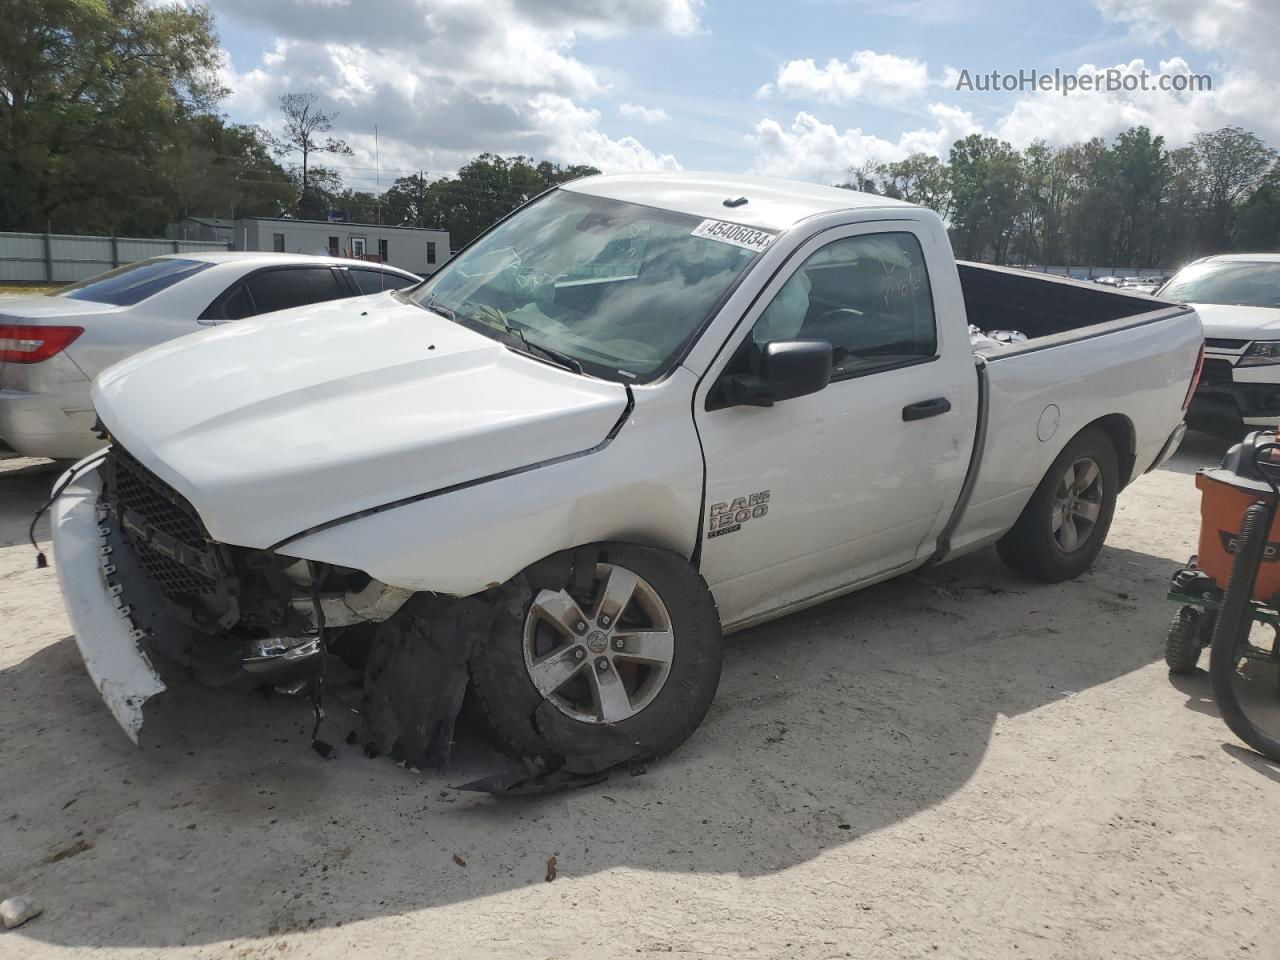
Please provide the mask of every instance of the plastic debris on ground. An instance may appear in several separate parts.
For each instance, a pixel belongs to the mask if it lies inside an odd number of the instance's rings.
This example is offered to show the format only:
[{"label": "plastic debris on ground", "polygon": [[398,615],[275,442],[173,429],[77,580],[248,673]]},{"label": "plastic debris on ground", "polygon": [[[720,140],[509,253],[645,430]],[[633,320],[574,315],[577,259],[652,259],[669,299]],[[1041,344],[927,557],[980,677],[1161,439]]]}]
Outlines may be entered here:
[{"label": "plastic debris on ground", "polygon": [[15,896],[0,902],[0,920],[6,929],[13,929],[43,913],[43,908],[25,897]]}]

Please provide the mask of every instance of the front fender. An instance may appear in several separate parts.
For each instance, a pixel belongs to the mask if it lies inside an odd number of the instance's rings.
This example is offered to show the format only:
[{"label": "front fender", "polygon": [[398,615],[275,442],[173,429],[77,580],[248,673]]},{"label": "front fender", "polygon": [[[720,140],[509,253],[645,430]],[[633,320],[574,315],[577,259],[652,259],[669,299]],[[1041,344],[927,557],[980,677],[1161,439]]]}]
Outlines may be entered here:
[{"label": "front fender", "polygon": [[517,474],[468,486],[344,522],[286,544],[279,553],[362,570],[381,582],[412,590],[467,596],[505,581],[538,560],[556,552],[589,542],[622,541],[658,547],[691,557],[697,542],[703,483],[702,455],[689,407],[694,375],[680,368],[659,386],[636,388],[633,412],[610,443],[591,453]]}]

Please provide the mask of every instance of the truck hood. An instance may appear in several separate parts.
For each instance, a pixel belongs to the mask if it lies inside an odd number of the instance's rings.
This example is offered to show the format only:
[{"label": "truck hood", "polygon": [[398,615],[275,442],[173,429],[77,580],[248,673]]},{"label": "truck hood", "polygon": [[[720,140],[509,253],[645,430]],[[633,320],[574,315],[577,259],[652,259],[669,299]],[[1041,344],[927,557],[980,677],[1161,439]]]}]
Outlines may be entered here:
[{"label": "truck hood", "polygon": [[1262,339],[1280,339],[1280,308],[1216,304],[1205,304],[1193,303],[1194,307],[1201,318],[1206,338],[1251,340]]},{"label": "truck hood", "polygon": [[309,306],[202,331],[146,350],[106,370],[94,384],[94,407],[115,441],[192,503],[215,540],[262,549],[310,528],[353,513],[587,450],[604,441],[629,406],[625,386],[579,375],[515,352],[487,337],[396,297],[377,297]]}]

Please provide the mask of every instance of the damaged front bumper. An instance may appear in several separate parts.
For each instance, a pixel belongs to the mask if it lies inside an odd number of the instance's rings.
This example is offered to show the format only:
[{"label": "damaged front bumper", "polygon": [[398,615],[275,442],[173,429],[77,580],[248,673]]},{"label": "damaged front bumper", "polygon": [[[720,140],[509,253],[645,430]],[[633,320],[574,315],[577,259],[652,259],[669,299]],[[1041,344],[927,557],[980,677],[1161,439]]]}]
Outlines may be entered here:
[{"label": "damaged front bumper", "polygon": [[85,665],[112,714],[136,744],[147,700],[166,689],[166,679],[177,669],[205,686],[221,686],[241,680],[292,692],[304,689],[320,673],[328,643],[340,643],[343,657],[358,656],[368,631],[396,613],[412,592],[381,583],[357,572],[209,541],[197,514],[158,483],[140,484],[137,465],[132,476],[123,475],[119,461],[127,454],[111,449],[78,464],[58,482],[60,493],[52,507],[54,552],[65,603]]},{"label": "damaged front bumper", "polygon": [[143,705],[151,698],[167,688],[140,645],[144,632],[134,627],[128,606],[122,601],[120,589],[107,582],[112,570],[110,549],[106,542],[105,516],[98,503],[102,488],[100,455],[94,455],[72,469],[77,472],[50,509],[55,563],[66,607],[84,664],[112,715],[136,745],[143,720]]}]

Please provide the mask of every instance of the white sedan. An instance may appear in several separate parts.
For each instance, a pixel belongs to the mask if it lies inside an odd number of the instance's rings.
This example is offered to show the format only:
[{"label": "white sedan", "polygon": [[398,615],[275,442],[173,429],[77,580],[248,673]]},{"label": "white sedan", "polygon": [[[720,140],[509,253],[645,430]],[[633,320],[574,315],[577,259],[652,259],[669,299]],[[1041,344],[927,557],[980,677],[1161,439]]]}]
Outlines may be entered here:
[{"label": "white sedan", "polygon": [[400,289],[418,283],[422,278],[387,265],[357,260],[276,253],[220,252],[168,255],[135,262],[43,295],[0,302],[0,455],[79,459],[104,445],[94,432],[95,416],[89,400],[90,383],[102,370],[141,350],[211,325],[313,303]]}]

